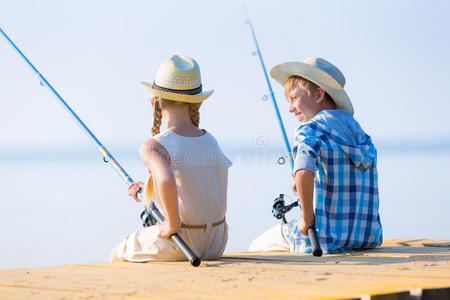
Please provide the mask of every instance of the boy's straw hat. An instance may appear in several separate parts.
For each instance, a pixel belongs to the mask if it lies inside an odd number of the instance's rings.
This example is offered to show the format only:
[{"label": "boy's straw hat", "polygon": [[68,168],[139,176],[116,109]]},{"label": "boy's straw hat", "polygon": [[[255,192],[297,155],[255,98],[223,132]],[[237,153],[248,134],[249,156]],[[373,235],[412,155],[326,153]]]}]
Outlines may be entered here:
[{"label": "boy's straw hat", "polygon": [[208,98],[213,92],[213,90],[203,91],[199,66],[195,60],[185,56],[177,55],[173,55],[172,57],[164,61],[162,65],[159,68],[153,83],[141,82],[144,88],[150,91],[153,96],[170,100],[192,103],[199,103]]},{"label": "boy's straw hat", "polygon": [[270,72],[271,77],[284,86],[287,79],[292,76],[300,76],[316,84],[325,90],[335,102],[338,109],[344,109],[353,115],[354,111],[351,101],[344,89],[345,82],[345,78],[341,71],[335,66],[323,58],[314,58],[307,58],[303,63],[299,62],[288,62],[274,66]]}]

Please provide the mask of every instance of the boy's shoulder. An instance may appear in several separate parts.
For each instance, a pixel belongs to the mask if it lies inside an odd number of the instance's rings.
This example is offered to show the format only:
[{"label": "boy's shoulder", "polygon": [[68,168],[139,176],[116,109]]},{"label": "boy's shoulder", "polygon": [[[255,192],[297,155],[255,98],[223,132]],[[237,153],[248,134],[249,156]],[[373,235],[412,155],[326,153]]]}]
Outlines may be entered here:
[{"label": "boy's shoulder", "polygon": [[295,131],[295,135],[296,139],[308,136],[311,137],[319,137],[324,134],[324,131],[322,127],[317,121],[316,119],[318,115],[315,116],[315,117],[308,121],[299,125]]},{"label": "boy's shoulder", "polygon": [[322,139],[321,136],[325,134],[317,124],[309,121],[300,125],[296,130],[294,138],[294,153],[298,147],[310,147],[318,151],[322,146],[320,140]]}]

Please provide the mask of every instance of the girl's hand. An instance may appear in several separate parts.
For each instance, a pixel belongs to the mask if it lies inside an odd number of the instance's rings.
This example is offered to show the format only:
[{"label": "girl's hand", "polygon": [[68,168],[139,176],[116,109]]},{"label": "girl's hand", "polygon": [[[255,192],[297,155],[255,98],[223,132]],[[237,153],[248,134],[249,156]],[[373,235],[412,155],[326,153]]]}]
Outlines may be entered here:
[{"label": "girl's hand", "polygon": [[298,196],[297,191],[296,185],[296,181],[294,180],[292,180],[289,185],[290,185],[290,187],[292,191],[295,196]]},{"label": "girl's hand", "polygon": [[306,217],[306,219],[303,215],[298,221],[298,228],[301,233],[305,236],[308,236],[307,230],[310,228],[315,226],[315,216],[313,213],[312,217]]},{"label": "girl's hand", "polygon": [[169,239],[170,239],[170,236],[174,234],[179,232],[181,228],[181,223],[179,220],[173,224],[170,223],[167,218],[166,218],[163,223],[162,222],[159,226],[159,231],[158,236],[162,238]]},{"label": "girl's hand", "polygon": [[128,191],[128,195],[133,198],[136,202],[140,202],[140,201],[137,197],[137,193],[144,187],[144,183],[142,182],[134,182],[129,186]]}]

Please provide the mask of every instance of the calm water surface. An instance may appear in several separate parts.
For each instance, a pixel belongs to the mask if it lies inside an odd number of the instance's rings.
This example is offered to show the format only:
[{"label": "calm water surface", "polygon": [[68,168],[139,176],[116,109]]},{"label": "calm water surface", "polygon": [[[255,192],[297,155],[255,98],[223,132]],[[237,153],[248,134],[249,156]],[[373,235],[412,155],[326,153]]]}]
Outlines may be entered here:
[{"label": "calm water surface", "polygon": [[[110,167],[99,159],[95,151],[89,148],[67,153],[46,151],[15,154],[0,155],[0,241],[0,268],[30,267],[107,261],[110,249],[130,232],[141,227],[139,216],[142,207],[126,195],[126,186]],[[401,151],[380,151],[378,161],[381,204],[381,215],[385,238],[433,238],[450,239],[450,222],[448,216],[450,209],[450,191],[447,171],[450,166],[450,152],[446,150],[429,152],[415,151],[405,154]],[[276,162],[281,149],[240,148],[225,151],[234,163],[230,170],[227,220],[230,226],[227,252],[245,251],[253,238],[278,222],[271,215],[272,200],[280,193],[289,193],[288,183],[291,177],[288,165],[279,166]],[[135,180],[145,180],[146,171],[135,154],[118,151],[116,158]],[[293,218],[298,211],[293,211],[288,218]]]}]

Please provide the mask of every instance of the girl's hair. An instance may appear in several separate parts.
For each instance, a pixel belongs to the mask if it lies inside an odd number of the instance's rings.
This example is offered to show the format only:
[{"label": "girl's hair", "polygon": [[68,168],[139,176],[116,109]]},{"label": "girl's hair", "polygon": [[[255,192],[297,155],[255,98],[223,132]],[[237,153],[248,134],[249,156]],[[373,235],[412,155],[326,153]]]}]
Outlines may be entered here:
[{"label": "girl's hair", "polygon": [[[288,98],[289,93],[298,86],[303,87],[307,92],[309,96],[315,93],[319,87],[318,85],[300,76],[290,76],[286,81],[284,85],[285,90],[286,98]],[[325,97],[330,103],[336,107],[336,105],[332,98],[330,97],[328,93],[325,92]]]},{"label": "girl's hair", "polygon": [[199,110],[199,105],[194,103],[188,103],[176,101],[169,100],[161,98],[157,98],[155,102],[153,114],[152,136],[154,136],[159,133],[160,133],[160,129],[162,117],[162,108],[167,106],[176,104],[181,105],[189,105],[190,114],[192,123],[197,127],[199,126],[200,117]]}]

